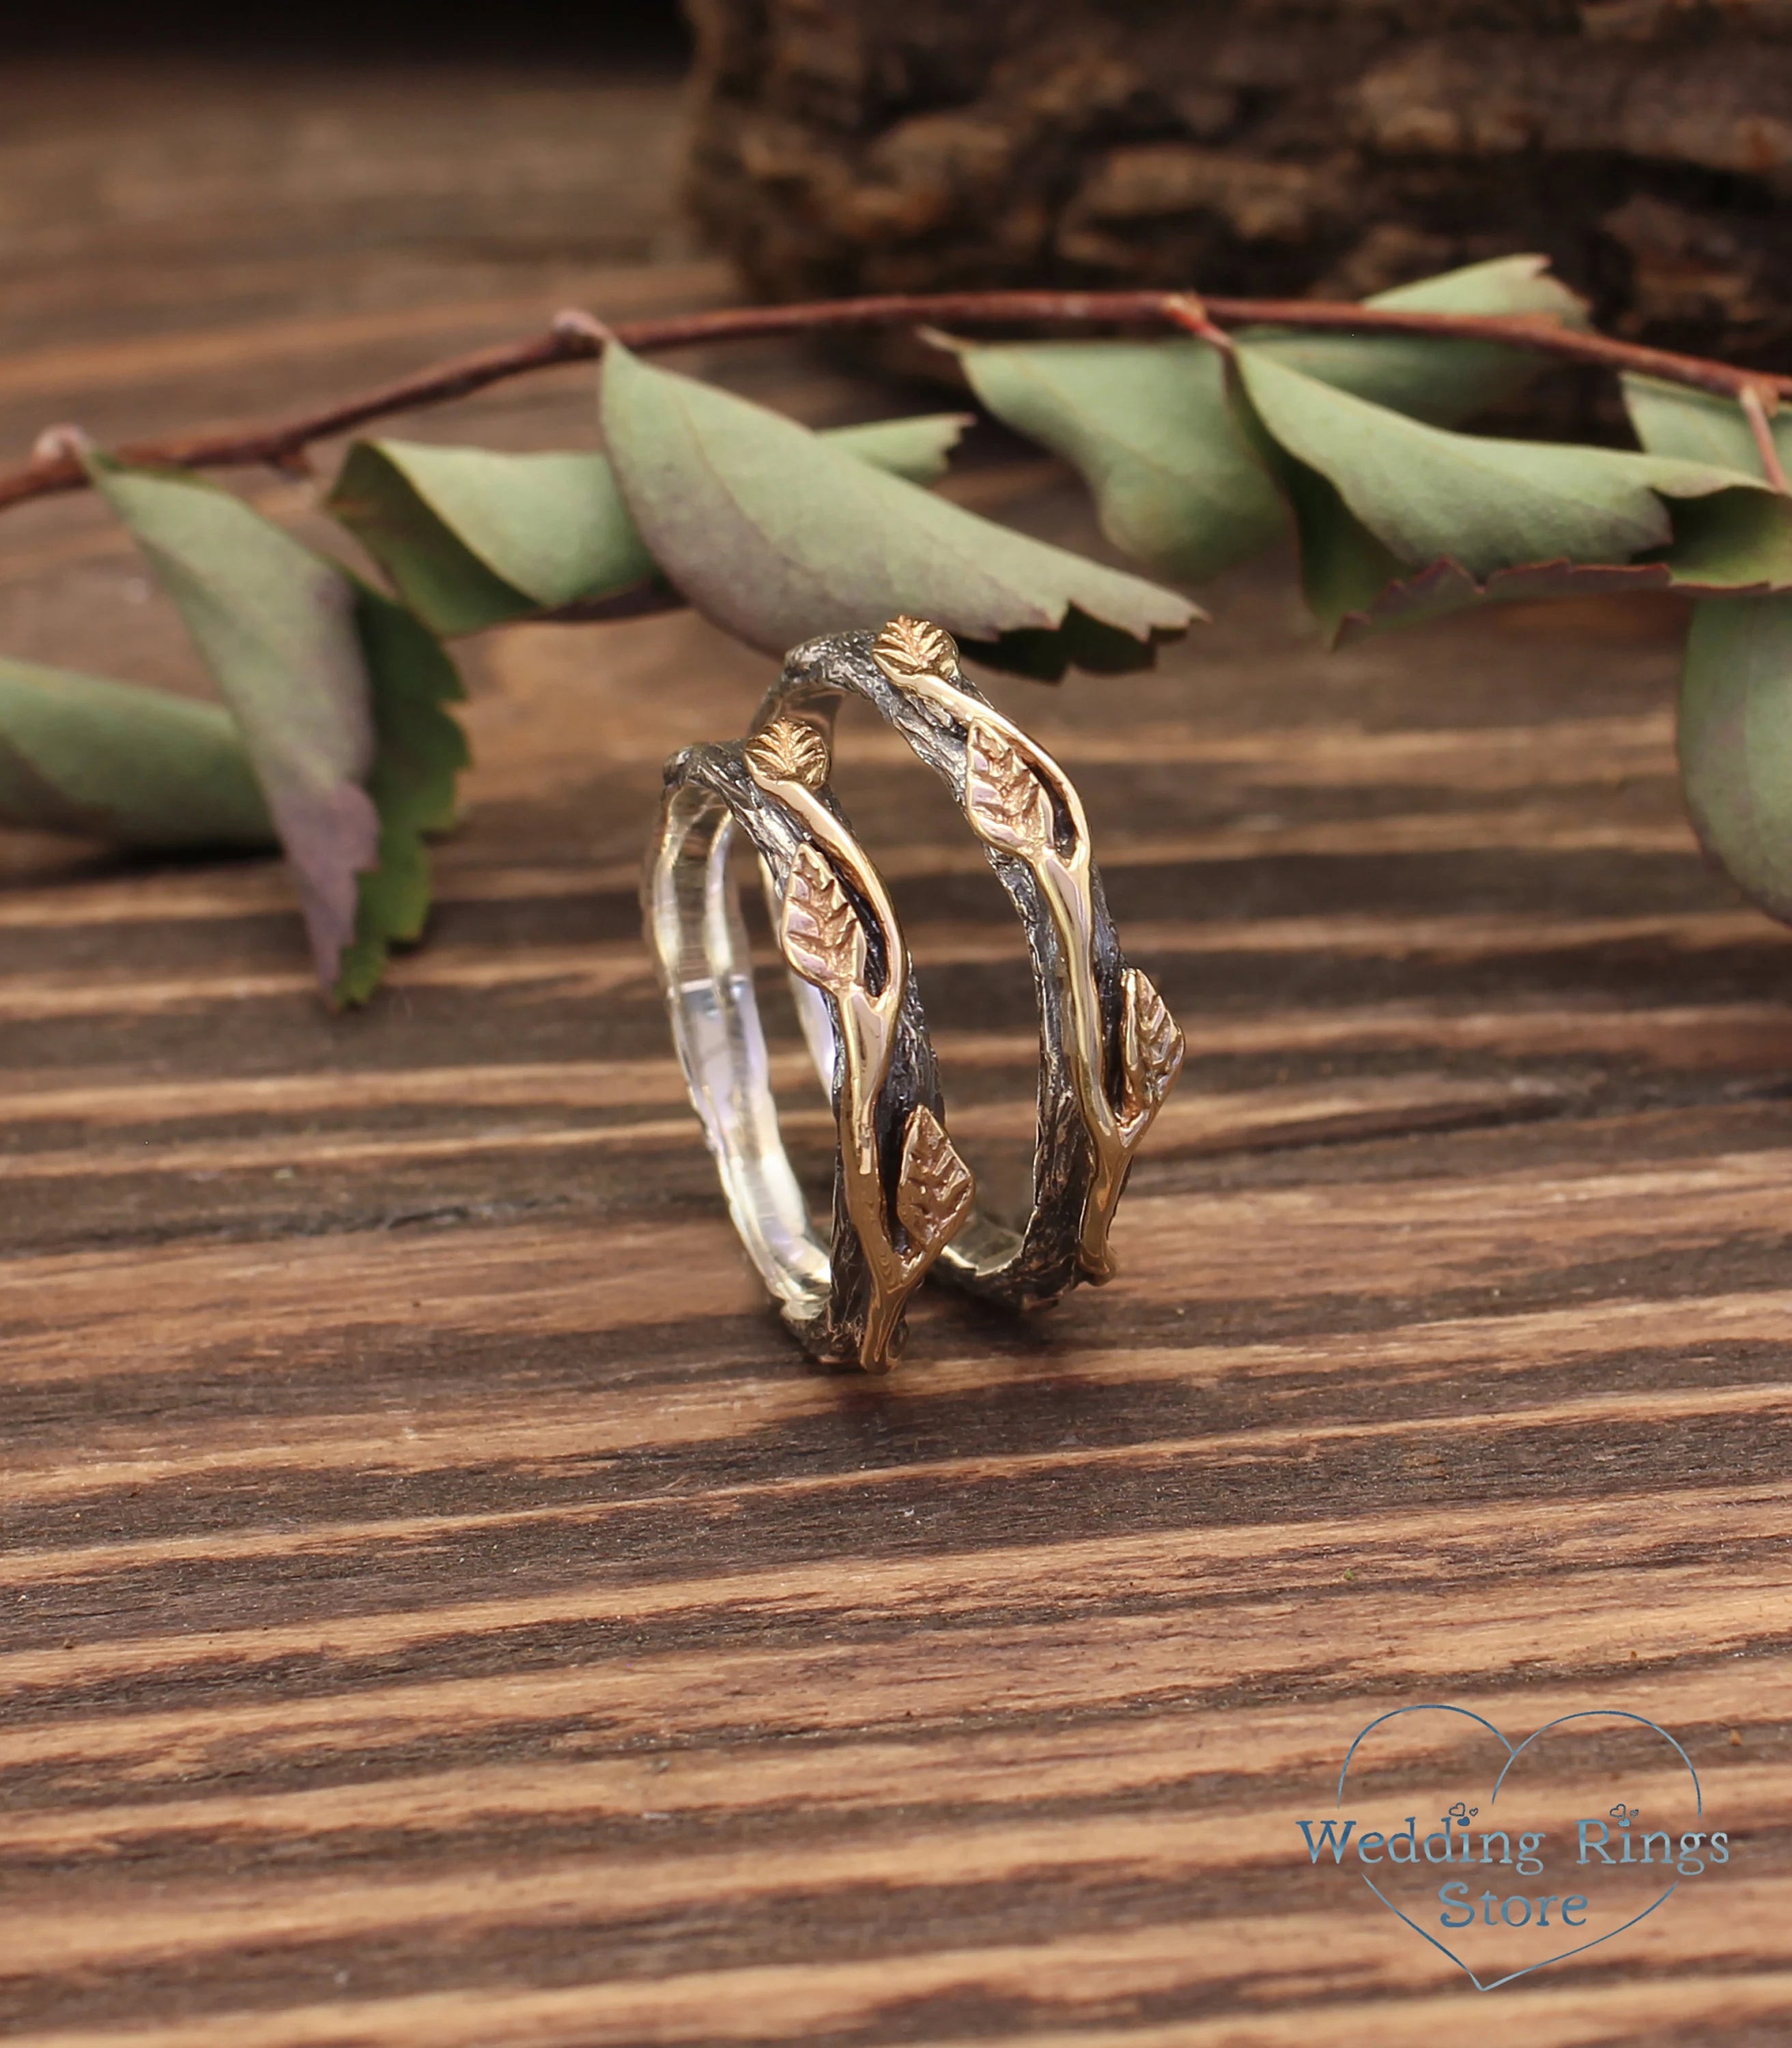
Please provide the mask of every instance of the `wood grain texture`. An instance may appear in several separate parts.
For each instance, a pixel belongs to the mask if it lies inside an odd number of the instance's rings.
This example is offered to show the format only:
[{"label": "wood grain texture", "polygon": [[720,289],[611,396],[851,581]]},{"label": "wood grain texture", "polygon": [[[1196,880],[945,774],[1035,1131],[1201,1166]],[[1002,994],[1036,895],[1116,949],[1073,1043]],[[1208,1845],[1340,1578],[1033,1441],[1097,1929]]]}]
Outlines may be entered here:
[{"label": "wood grain texture", "polygon": [[[136,867],[43,839],[0,845],[0,2032],[36,2048],[447,2048],[742,2042],[1119,2048],[1769,2044],[1792,2028],[1792,953],[1698,859],[1677,803],[1668,710],[1678,620],[1667,605],[1515,611],[1325,657],[1296,626],[1280,563],[1216,592],[1217,623],[1146,677],[994,688],[1078,778],[1125,943],[1190,1031],[1189,1068],[1148,1142],[1116,1232],[1121,1277],[1030,1325],[929,1297],[892,1379],[817,1371],[778,1332],[723,1216],[638,935],[635,867],[669,751],[744,725],[767,667],[687,618],[504,632],[471,650],[470,824],[444,849],[436,931],[366,1015],[332,1020],[309,989],[289,886],[271,863]],[[338,233],[350,192],[374,247],[415,232],[421,169],[494,223],[476,153],[444,150],[466,88],[414,80],[382,101],[418,154],[375,144],[351,83],[334,200],[195,76],[127,121],[114,186],[104,120],[0,143],[63,208],[12,232],[21,263],[0,410],[180,425],[211,377],[242,410],[483,334],[505,299],[562,297],[568,261],[493,225],[482,254],[431,239],[415,311]],[[1307,1867],[1292,1823],[1323,1805],[1348,1738],[1377,1712],[1440,1697],[1519,1733],[1594,1700],[1659,1720],[1686,1744],[1738,1854],[1631,1939],[1481,1999],[1442,1959]],[[992,1188],[1026,1163],[1036,1038],[1020,936],[948,802],[870,723],[843,722],[840,787],[899,898],[940,1041],[953,1131]],[[15,514],[0,535],[0,646],[200,688],[187,655],[93,506]],[[521,446],[586,436],[589,389],[572,379],[424,426]],[[775,1067],[801,1169],[822,1185],[829,1130],[760,929]],[[972,450],[971,493],[1079,545],[1075,502],[1028,458]],[[816,419],[893,401],[800,358],[709,364]],[[495,161],[540,188],[573,175],[541,82],[514,95]],[[103,314],[91,281],[122,248],[119,191],[183,194]],[[717,286],[676,263],[608,271],[615,299],[673,304]],[[626,94],[592,175],[647,207],[623,164],[647,116]],[[218,165],[237,165],[285,229],[250,250]],[[1581,1759],[1600,1784],[1622,1751],[1603,1737]]]}]

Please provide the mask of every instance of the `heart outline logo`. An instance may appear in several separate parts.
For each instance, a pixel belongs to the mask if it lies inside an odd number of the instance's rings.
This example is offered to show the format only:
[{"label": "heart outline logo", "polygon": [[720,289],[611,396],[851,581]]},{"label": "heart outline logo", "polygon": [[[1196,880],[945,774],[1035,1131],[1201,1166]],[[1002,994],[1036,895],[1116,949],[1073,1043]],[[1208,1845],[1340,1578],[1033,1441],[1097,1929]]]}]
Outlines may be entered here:
[{"label": "heart outline logo", "polygon": [[[1702,1787],[1689,1756],[1673,1735],[1645,1717],[1623,1709],[1583,1709],[1544,1724],[1515,1746],[1494,1724],[1468,1709],[1439,1701],[1394,1709],[1365,1725],[1352,1743],[1340,1770],[1336,1804],[1341,1809],[1351,1762],[1363,1742],[1377,1728],[1410,1713],[1438,1712],[1457,1715],[1491,1733],[1507,1754],[1488,1803],[1493,1807],[1511,1769],[1527,1749],[1552,1730],[1581,1720],[1627,1720],[1661,1736],[1677,1754],[1691,1778],[1695,1798],[1695,1818],[1703,1816]],[[1678,1877],[1649,1906],[1617,1926],[1573,1949],[1530,1964],[1485,1983],[1449,1946],[1402,1911],[1364,1872],[1363,1882],[1390,1912],[1460,1968],[1477,1991],[1488,1992],[1610,1941],[1657,1910],[1678,1889]]]}]

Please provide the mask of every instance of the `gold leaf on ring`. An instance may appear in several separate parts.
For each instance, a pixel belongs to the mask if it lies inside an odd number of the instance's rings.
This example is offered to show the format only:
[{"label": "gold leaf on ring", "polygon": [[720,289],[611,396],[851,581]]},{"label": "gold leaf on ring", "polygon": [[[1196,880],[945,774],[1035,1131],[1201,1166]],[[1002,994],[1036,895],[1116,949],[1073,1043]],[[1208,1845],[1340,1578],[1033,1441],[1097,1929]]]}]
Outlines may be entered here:
[{"label": "gold leaf on ring", "polygon": [[794,782],[814,790],[825,786],[832,768],[828,742],[820,729],[805,720],[781,716],[755,735],[743,750],[746,763],[754,781],[762,785],[777,782]]},{"label": "gold leaf on ring", "polygon": [[778,941],[787,962],[801,978],[838,998],[863,982],[867,956],[867,942],[859,917],[832,865],[815,846],[805,841],[793,859],[783,895]]},{"label": "gold leaf on ring", "polygon": [[906,1126],[895,1206],[898,1216],[915,1255],[928,1259],[951,1238],[968,1215],[974,1199],[975,1181],[935,1115],[923,1105],[913,1111]]},{"label": "gold leaf on ring", "polygon": [[879,667],[894,681],[922,675],[934,675],[949,681],[959,673],[959,651],[952,634],[930,622],[902,615],[888,623],[874,642],[873,654]]},{"label": "gold leaf on ring", "polygon": [[974,828],[987,843],[1003,850],[1028,857],[1042,852],[1053,841],[1054,816],[1050,796],[1036,772],[1003,732],[980,720],[973,719],[968,730],[964,793],[965,807]]},{"label": "gold leaf on ring", "polygon": [[1137,968],[1128,967],[1124,975],[1121,1046],[1123,1072],[1121,1111],[1129,1123],[1155,1110],[1166,1096],[1183,1062],[1185,1039],[1153,983]]}]

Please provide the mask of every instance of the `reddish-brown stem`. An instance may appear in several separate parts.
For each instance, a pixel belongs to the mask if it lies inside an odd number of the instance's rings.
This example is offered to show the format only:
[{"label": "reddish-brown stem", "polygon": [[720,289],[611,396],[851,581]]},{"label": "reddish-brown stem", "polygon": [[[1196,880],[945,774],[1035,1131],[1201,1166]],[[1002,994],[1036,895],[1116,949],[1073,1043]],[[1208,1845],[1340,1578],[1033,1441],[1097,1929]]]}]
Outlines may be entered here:
[{"label": "reddish-brown stem", "polygon": [[[1783,495],[1792,495],[1792,488],[1779,455],[1771,421],[1770,402],[1758,384],[1751,384],[1739,394],[1740,402],[1750,426],[1767,479],[1775,491]],[[1776,401],[1778,394],[1769,394]]]},{"label": "reddish-brown stem", "polygon": [[1164,315],[1170,324],[1211,343],[1228,357],[1232,355],[1234,345],[1231,338],[1212,319],[1205,302],[1194,293],[1173,295],[1164,301]]},{"label": "reddish-brown stem", "polygon": [[[293,469],[310,444],[392,415],[448,401],[523,374],[599,355],[607,332],[634,350],[657,351],[700,343],[895,326],[1176,328],[1224,341],[1224,328],[1263,324],[1307,331],[1403,334],[1501,343],[1560,359],[1654,377],[1742,401],[1748,392],[1792,398],[1792,378],[1681,355],[1561,325],[1544,318],[1440,314],[1321,301],[1209,298],[1158,291],[1100,292],[1011,290],[902,295],[735,308],[623,323],[607,331],[588,315],[562,316],[546,333],[430,367],[409,377],[280,420],[126,444],[117,452],[129,460],[192,468],[268,464]],[[86,485],[80,462],[67,452],[48,453],[0,478],[0,508]]]}]

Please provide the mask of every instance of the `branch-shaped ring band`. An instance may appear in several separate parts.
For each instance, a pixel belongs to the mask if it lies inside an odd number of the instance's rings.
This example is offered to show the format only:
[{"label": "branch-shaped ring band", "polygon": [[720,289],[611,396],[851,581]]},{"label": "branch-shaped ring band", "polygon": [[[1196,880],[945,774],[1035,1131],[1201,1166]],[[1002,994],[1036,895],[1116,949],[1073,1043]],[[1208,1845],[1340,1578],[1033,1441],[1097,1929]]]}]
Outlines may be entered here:
[{"label": "branch-shaped ring band", "polygon": [[[792,1332],[816,1357],[879,1372],[892,1363],[908,1298],[973,1204],[972,1179],[946,1135],[934,1061],[901,929],[882,882],[845,823],[828,789],[829,742],[816,723],[796,716],[772,721],[748,743],[692,747],[669,762],[661,827],[644,880],[644,907],[680,1058],[739,1235]],[[831,1088],[838,1141],[831,1250],[817,1239],[783,1145],[729,850],[737,827],[759,854],[780,952],[793,974],[824,1006],[832,1057],[823,1078]]]},{"label": "branch-shaped ring band", "polygon": [[941,1254],[940,1272],[977,1294],[1023,1309],[1052,1302],[1080,1281],[1111,1278],[1109,1229],[1136,1150],[1181,1068],[1184,1038],[1150,979],[1126,962],[1106,906],[1081,802],[1069,778],[1046,752],[994,708],[960,671],[956,644],[941,628],[904,617],[882,630],[824,636],[794,649],[754,722],[761,734],[797,716],[828,733],[842,698],[863,697],[949,786],[1019,916],[1030,953],[1041,1017],[1041,1061],[1032,1210],[1018,1231],[976,1213]]}]

